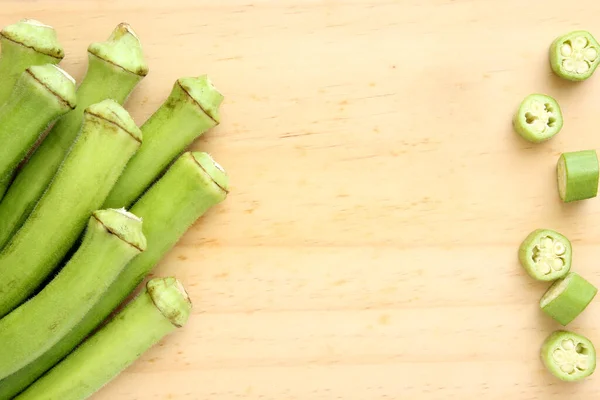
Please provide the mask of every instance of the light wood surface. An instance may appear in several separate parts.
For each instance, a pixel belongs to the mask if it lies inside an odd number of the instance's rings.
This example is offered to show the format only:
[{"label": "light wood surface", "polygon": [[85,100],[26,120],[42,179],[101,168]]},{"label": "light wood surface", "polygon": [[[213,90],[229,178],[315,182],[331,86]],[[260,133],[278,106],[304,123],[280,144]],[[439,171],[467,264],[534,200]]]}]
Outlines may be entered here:
[{"label": "light wood surface", "polygon": [[[196,308],[188,326],[165,339],[98,394],[93,400],[176,399],[220,400],[531,399],[592,399],[600,397],[600,375],[579,384],[564,384],[548,375],[539,360],[540,343],[559,326],[541,313],[536,303],[546,287],[525,276],[515,257],[519,243],[532,230],[541,226],[558,230],[573,240],[574,270],[600,286],[600,199],[562,206],[557,197],[554,168],[559,152],[599,148],[600,75],[580,84],[566,83],[551,75],[546,52],[554,37],[571,29],[586,28],[599,36],[600,3],[594,0],[478,1],[456,0],[350,1],[107,1],[2,1],[1,25],[29,16],[55,26],[68,55],[62,65],[79,80],[86,67],[85,49],[91,41],[104,40],[118,22],[129,21],[142,39],[151,70],[126,105],[140,125],[161,103],[178,77],[208,73],[225,96],[221,125],[193,145],[210,153],[227,169],[233,185],[229,198],[199,221],[154,272],[159,275],[177,275],[189,289]],[[535,91],[554,95],[564,109],[565,129],[549,143],[533,146],[519,139],[511,129],[511,116],[523,97]],[[568,328],[586,335],[600,347],[600,306],[595,302]]]}]

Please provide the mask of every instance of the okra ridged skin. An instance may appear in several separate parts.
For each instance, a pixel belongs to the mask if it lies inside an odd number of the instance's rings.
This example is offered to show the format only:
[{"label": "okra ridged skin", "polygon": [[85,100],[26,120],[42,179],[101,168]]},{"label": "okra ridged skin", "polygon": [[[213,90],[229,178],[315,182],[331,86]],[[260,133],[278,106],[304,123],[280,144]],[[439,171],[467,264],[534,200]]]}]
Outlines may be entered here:
[{"label": "okra ridged skin", "polygon": [[32,66],[22,73],[6,103],[0,107],[0,177],[10,178],[14,170],[46,128],[54,121],[75,107],[76,100],[74,79],[52,63],[40,66]]},{"label": "okra ridged skin", "polygon": [[147,284],[146,288],[109,322],[45,375],[14,399],[17,400],[82,400],[89,397],[112,380],[121,372],[162,339],[186,323],[189,318],[192,306],[188,295],[179,281],[172,277],[151,279]]},{"label": "okra ridged skin", "polygon": [[168,98],[150,118],[142,125],[141,129],[144,136],[144,142],[140,149],[130,161],[106,200],[104,207],[128,207],[136,201],[143,193],[160,175],[169,164],[177,157],[197,138],[210,129],[218,125],[220,120],[219,109],[224,97],[214,86],[207,75],[197,77],[181,78],[176,81]]},{"label": "okra ridged skin", "polygon": [[21,75],[26,69],[34,65],[57,64],[64,58],[64,51],[58,39],[57,34],[54,28],[32,19],[24,19],[16,23],[6,26],[0,32],[0,43],[1,47],[0,60],[0,101],[0,105],[7,101],[14,86]]},{"label": "okra ridged skin", "polygon": [[196,220],[202,216],[208,209],[225,200],[229,187],[228,177],[222,169],[208,154],[200,152],[186,152],[178,158],[162,177],[134,204],[130,211],[143,220],[143,229],[147,242],[147,249],[130,262],[100,300],[74,329],[46,353],[16,373],[0,382],[0,400],[10,399],[25,388],[69,353],[112,313],[133,291],[160,260],[177,242]]},{"label": "okra ridged skin", "polygon": [[0,380],[17,371],[37,358],[72,330],[104,293],[131,259],[146,249],[146,243],[142,231],[142,221],[134,215],[120,210],[108,210],[95,211],[90,218],[80,247],[55,278],[36,295],[0,320]]},{"label": "okra ridged skin", "polygon": [[141,140],[141,132],[125,109],[111,99],[89,106],[85,113],[81,133],[52,182],[32,213],[20,230],[16,233],[0,253],[0,317],[5,315],[26,300],[54,269],[81,234],[92,212],[99,209],[127,162],[139,147]]},{"label": "okra ridged skin", "polygon": [[48,135],[17,175],[0,203],[0,249],[4,246],[10,237],[21,227],[52,180],[80,131],[84,112],[90,105],[109,99],[122,105],[136,86],[148,72],[139,40],[129,25],[121,23],[113,32],[107,42],[92,43],[88,49],[88,70],[77,91],[77,107],[59,120],[52,128]]}]

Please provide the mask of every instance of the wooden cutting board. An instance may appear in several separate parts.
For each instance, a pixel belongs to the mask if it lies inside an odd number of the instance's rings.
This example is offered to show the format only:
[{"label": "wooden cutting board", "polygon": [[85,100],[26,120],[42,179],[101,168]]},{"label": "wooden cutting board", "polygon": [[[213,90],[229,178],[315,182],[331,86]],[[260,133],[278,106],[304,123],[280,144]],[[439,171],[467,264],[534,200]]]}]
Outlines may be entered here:
[{"label": "wooden cutting board", "polygon": [[[224,1],[4,0],[0,20],[2,26],[27,16],[55,26],[67,53],[62,66],[80,80],[86,68],[86,46],[93,41],[105,40],[118,22],[128,21],[141,37],[151,70],[126,105],[140,125],[163,102],[176,78],[207,73],[225,96],[221,124],[192,147],[210,152],[229,172],[232,189],[229,198],[199,221],[155,270],[156,275],[177,275],[189,290],[196,308],[189,324],[163,341],[96,395],[93,400],[177,399],[219,400],[532,399],[595,399],[600,395],[600,374],[578,384],[563,384],[550,376],[539,361],[539,346],[548,333],[561,327],[540,312],[537,303],[547,285],[535,283],[524,274],[515,257],[519,243],[533,229],[546,226],[568,235],[574,246],[574,270],[600,286],[600,198],[563,206],[557,198],[554,167],[560,152],[599,148],[600,75],[578,85],[561,81],[550,72],[546,53],[553,38],[572,29],[586,28],[599,37],[600,3],[594,0],[476,1],[461,0],[337,1]],[[556,96],[566,116],[564,130],[549,143],[534,146],[519,139],[511,128],[511,116],[522,99],[534,91]],[[586,335],[600,346],[600,306],[595,302],[568,328]]]}]

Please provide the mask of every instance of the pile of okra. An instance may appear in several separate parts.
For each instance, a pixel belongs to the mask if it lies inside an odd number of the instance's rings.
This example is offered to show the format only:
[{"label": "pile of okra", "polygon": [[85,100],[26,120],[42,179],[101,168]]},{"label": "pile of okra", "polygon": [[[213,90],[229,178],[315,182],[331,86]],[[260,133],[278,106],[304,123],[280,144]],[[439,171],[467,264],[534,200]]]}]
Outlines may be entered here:
[{"label": "pile of okra", "polygon": [[[583,313],[597,294],[597,287],[571,269],[573,248],[569,239],[553,229],[539,228],[528,234],[519,247],[518,256],[520,263],[529,276],[535,280],[552,283],[540,299],[539,306],[546,315],[565,327]],[[570,382],[579,381],[591,375],[596,367],[596,352],[593,343],[583,335],[565,328],[550,333],[541,345],[541,360],[549,372],[561,380]],[[600,45],[588,31],[576,30],[553,39],[549,49],[549,65],[554,74],[567,81],[582,82],[590,78],[600,63]],[[556,168],[557,191],[562,202],[567,203],[586,200],[597,197],[599,178],[599,168],[596,150],[583,149],[579,151],[561,153],[557,161]],[[546,94],[532,93],[523,100],[513,118],[513,129],[524,139],[532,143],[541,143],[551,139],[563,129],[563,118],[560,106],[554,98]]]},{"label": "pile of okra", "polygon": [[224,98],[206,75],[182,77],[174,81],[170,94],[139,128],[123,105],[135,88],[149,74],[140,39],[128,23],[120,23],[100,41],[90,43],[87,49],[87,70],[79,83],[59,66],[65,55],[55,28],[35,20],[23,19],[1,29],[0,39],[0,400],[17,399],[77,400],[90,397],[164,337],[187,323],[193,304],[180,281],[173,276],[147,278],[150,271],[204,213],[226,199],[230,187],[227,173],[208,153],[188,150],[194,140],[220,123],[219,109]]}]

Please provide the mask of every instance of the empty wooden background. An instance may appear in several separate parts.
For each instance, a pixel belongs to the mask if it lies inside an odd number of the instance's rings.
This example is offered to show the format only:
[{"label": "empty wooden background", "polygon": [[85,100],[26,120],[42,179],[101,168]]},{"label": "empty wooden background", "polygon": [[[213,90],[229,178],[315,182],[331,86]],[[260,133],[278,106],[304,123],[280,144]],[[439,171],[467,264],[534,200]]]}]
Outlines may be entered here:
[{"label": "empty wooden background", "polygon": [[[550,74],[546,49],[557,35],[582,27],[599,36],[600,3],[594,0],[474,1],[463,0],[229,1],[3,0],[0,24],[5,25],[27,16],[55,26],[68,56],[61,65],[80,80],[86,68],[86,47],[90,42],[104,40],[119,22],[128,21],[141,37],[151,70],[126,105],[140,125],[162,103],[178,77],[208,73],[226,98],[222,108],[222,123],[193,146],[209,152],[229,171],[232,189],[229,198],[199,221],[154,272],[159,275],[177,275],[189,290],[196,308],[188,325],[159,344],[93,398],[97,400],[170,399],[234,400],[517,399],[591,399],[600,396],[600,375],[579,384],[562,384],[545,372],[538,357],[540,344],[558,325],[541,314],[536,303],[546,287],[527,278],[516,261],[517,246],[529,231],[542,226],[558,230],[574,241],[574,270],[600,286],[600,198],[566,206],[557,199],[554,166],[560,152],[599,147],[600,75],[580,84],[565,83]],[[554,95],[564,110],[565,128],[553,141],[535,147],[521,140],[511,131],[511,117],[522,98],[533,91]],[[568,328],[584,334],[600,345],[600,308],[596,302]]]}]

